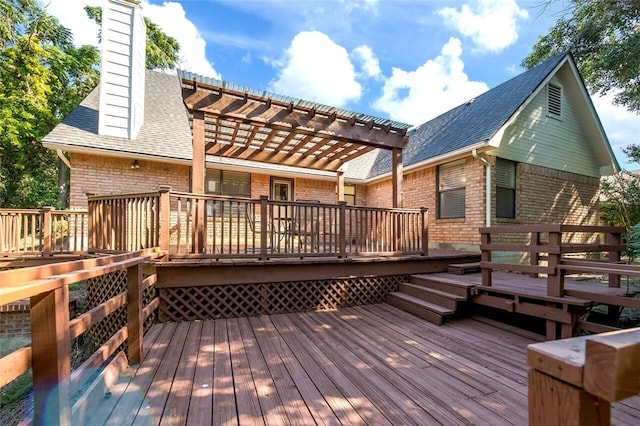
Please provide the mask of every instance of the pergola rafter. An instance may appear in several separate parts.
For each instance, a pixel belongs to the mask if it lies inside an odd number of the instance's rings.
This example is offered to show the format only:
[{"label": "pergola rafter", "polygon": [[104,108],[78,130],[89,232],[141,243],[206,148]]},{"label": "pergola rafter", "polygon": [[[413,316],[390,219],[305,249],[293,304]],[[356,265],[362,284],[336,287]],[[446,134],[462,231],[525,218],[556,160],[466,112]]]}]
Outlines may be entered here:
[{"label": "pergola rafter", "polygon": [[[184,103],[190,112],[193,129],[202,127],[203,131],[194,132],[194,158],[196,158],[195,150],[202,150],[201,158],[207,155],[236,158],[295,167],[338,172],[344,164],[376,148],[401,151],[409,141],[406,135],[408,125],[310,102],[257,91],[187,73],[181,73]],[[203,188],[203,184],[194,184],[204,178],[204,164],[193,164],[194,189]],[[400,189],[394,196],[394,206],[401,206]],[[399,181],[394,183],[394,188],[399,188]],[[398,174],[393,174],[394,181],[398,178]],[[402,156],[393,155],[394,160]]]}]

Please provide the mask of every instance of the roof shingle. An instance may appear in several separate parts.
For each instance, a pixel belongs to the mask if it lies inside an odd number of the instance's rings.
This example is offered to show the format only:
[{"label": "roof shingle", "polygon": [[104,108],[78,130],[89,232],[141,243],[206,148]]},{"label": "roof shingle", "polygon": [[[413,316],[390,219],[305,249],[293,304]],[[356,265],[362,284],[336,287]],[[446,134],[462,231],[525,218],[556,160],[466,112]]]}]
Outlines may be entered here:
[{"label": "roof shingle", "polygon": [[61,148],[68,151],[91,149],[92,150],[113,151],[113,153],[146,155],[168,159],[190,161],[192,157],[192,137],[186,110],[183,103],[180,82],[178,76],[147,70],[145,76],[145,120],[135,140],[115,137],[98,135],[99,86],[95,88],[71,113],[43,139],[43,144],[48,147]]},{"label": "roof shingle", "polygon": [[[408,131],[409,143],[403,151],[403,166],[408,166],[487,141],[500,129],[569,53],[564,53],[554,57],[459,106],[431,120]],[[369,172],[369,179],[391,171],[391,152],[381,150],[377,155],[377,159]]]}]

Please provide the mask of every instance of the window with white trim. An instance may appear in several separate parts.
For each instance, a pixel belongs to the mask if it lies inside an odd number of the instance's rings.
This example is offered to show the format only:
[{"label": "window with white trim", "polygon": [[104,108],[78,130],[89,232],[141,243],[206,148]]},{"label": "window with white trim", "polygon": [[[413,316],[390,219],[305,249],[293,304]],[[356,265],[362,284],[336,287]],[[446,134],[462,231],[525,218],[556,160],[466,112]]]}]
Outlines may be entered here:
[{"label": "window with white trim", "polygon": [[549,83],[547,87],[547,110],[550,115],[557,117],[561,117],[562,113],[562,90],[561,86],[555,84]]},{"label": "window with white trim", "polygon": [[345,184],[344,187],[344,200],[347,204],[348,205],[355,205],[356,201],[356,185],[352,184]]},{"label": "window with white trim", "polygon": [[512,161],[500,158],[496,158],[496,217],[501,218],[516,219],[516,163]]},{"label": "window with white trim", "polygon": [[438,166],[437,172],[438,176],[437,198],[438,202],[438,218],[442,219],[451,218],[465,218],[466,187],[465,164],[465,160],[458,161]]}]

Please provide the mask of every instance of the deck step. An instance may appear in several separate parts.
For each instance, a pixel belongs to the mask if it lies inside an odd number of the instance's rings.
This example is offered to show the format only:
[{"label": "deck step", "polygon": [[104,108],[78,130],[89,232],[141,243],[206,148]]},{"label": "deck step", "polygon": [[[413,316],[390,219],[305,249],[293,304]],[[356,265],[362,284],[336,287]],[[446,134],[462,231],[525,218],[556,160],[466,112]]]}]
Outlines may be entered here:
[{"label": "deck step", "polygon": [[386,299],[387,303],[398,308],[438,325],[443,324],[443,317],[454,314],[454,311],[445,307],[434,304],[401,292],[393,292],[387,294]]},{"label": "deck step", "polygon": [[450,264],[448,267],[448,274],[463,275],[473,273],[481,272],[480,262],[470,262],[472,263]]},{"label": "deck step", "polygon": [[401,283],[399,286],[399,292],[406,294],[437,305],[451,309],[455,311],[457,308],[458,302],[462,302],[466,300],[465,297],[451,293],[430,288],[425,286],[408,283]]},{"label": "deck step", "polygon": [[443,273],[445,274],[415,274],[410,276],[409,282],[412,284],[417,285],[463,297],[467,300],[470,296],[471,290],[478,284],[474,283],[461,283],[459,278],[453,277],[449,278],[445,276],[449,274]]}]

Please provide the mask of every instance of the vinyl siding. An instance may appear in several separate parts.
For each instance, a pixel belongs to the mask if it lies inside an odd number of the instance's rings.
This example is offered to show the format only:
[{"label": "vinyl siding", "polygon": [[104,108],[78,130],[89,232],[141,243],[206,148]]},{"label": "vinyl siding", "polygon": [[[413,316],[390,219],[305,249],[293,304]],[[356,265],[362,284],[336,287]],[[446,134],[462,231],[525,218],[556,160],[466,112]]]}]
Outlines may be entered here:
[{"label": "vinyl siding", "polygon": [[106,3],[103,15],[101,76],[99,116],[99,134],[101,135],[135,139],[142,124],[144,113],[144,74],[145,70],[144,55],[146,39],[144,22],[138,6],[116,0],[112,0]]},{"label": "vinyl siding", "polygon": [[551,82],[562,87],[562,114],[559,119],[547,113],[547,92],[546,87],[542,89],[520,114],[516,120],[507,128],[499,142],[499,148],[491,154],[510,160],[593,177],[600,177],[600,168],[580,126],[578,116],[562,80],[556,77]]}]

